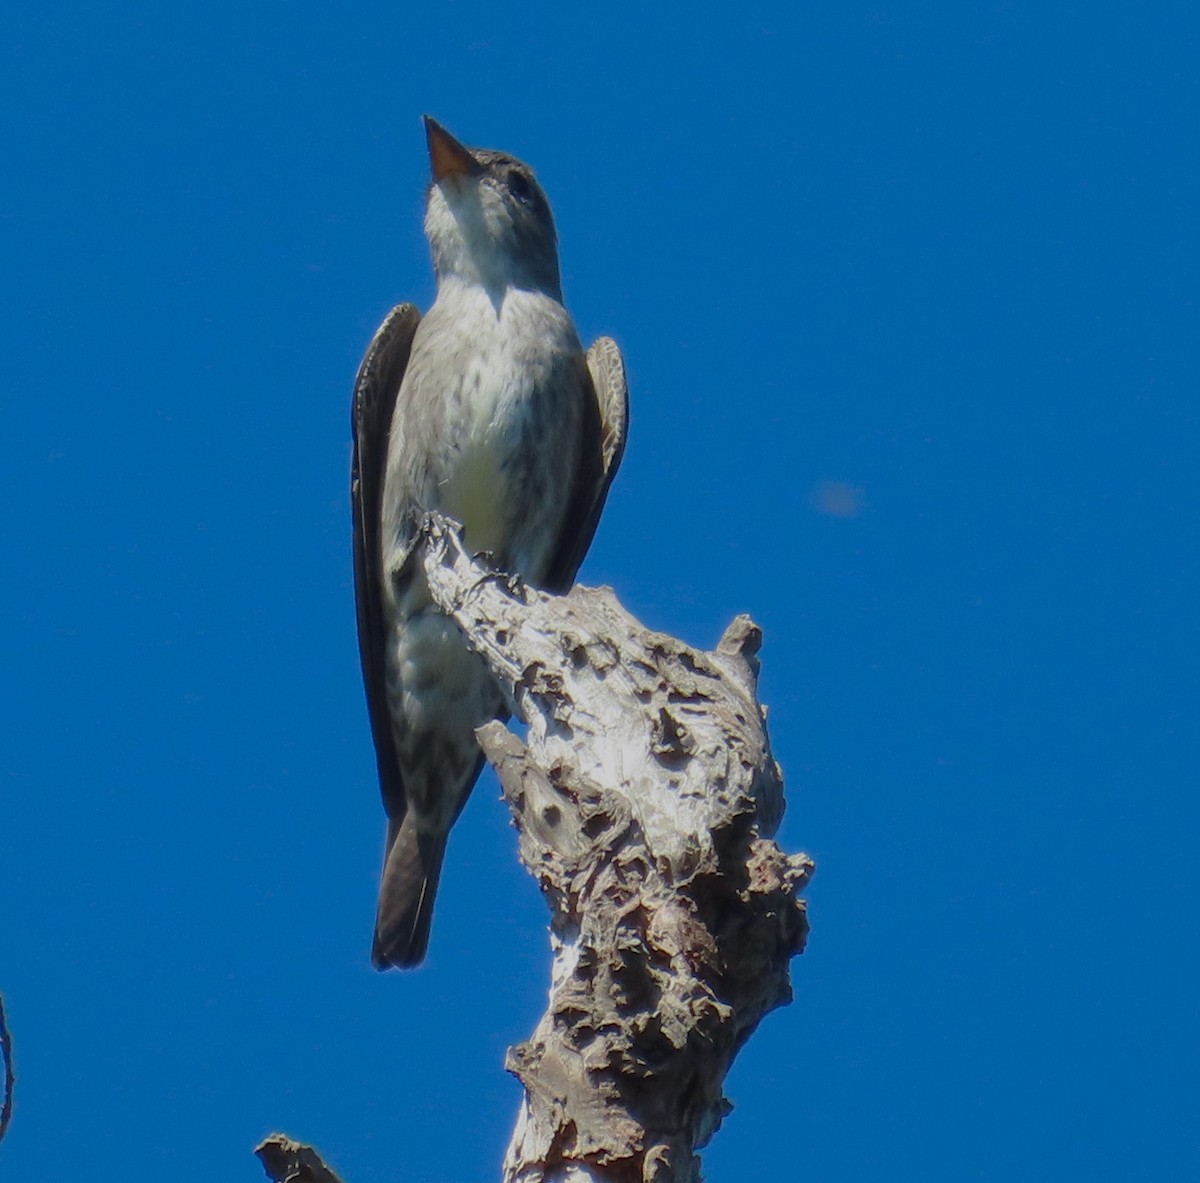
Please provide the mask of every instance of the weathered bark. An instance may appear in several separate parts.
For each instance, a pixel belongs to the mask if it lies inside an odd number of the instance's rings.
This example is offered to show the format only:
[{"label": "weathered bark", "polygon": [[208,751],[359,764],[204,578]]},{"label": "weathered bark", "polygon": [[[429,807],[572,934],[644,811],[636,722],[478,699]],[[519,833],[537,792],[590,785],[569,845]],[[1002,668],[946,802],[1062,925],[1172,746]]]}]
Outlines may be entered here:
[{"label": "weathered bark", "polygon": [[[432,595],[494,671],[528,730],[524,742],[497,722],[479,728],[480,744],[497,771],[518,830],[521,859],[537,880],[551,910],[552,973],[549,1006],[529,1041],[510,1049],[507,1065],[526,1091],[503,1168],[505,1183],[699,1183],[698,1154],[730,1108],[721,1086],[736,1054],[767,1012],[790,1001],[789,960],[803,948],[808,928],[803,902],[796,897],[814,868],[806,854],[785,855],[772,839],[785,807],[780,770],[772,757],[756,692],[760,630],[746,617],[736,618],[712,653],[644,628],[618,604],[611,590],[577,587],[564,597],[549,596],[487,569],[464,552],[452,522],[431,515],[411,561],[422,565]],[[273,1179],[300,1183],[337,1183],[314,1151],[276,1135],[258,1150]]]},{"label": "weathered bark", "polygon": [[808,924],[797,893],[814,869],[806,854],[786,856],[771,839],[784,809],[781,773],[771,754],[756,689],[760,632],[747,617],[736,618],[711,654],[646,629],[620,607],[610,590],[577,587],[564,597],[547,596],[471,561],[446,521],[430,519],[422,559],[433,598],[455,620],[510,693],[513,708],[529,727],[524,743],[496,722],[480,729],[480,742],[497,772],[520,834],[521,859],[537,879],[551,911],[552,978],[549,1007],[530,1040],[510,1050],[507,1064],[526,1092],[503,1169],[506,1183],[674,1183],[700,1180],[698,1155],[729,1109],[721,1087],[734,1056],[768,1010],[790,1001],[789,959],[803,948]]}]

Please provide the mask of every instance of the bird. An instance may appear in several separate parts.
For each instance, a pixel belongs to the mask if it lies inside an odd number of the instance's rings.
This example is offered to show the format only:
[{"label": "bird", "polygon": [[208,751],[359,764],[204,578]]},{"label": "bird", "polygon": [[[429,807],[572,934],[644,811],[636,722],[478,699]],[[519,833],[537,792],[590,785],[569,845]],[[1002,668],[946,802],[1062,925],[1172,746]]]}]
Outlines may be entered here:
[{"label": "bird", "polygon": [[423,117],[431,172],[424,219],[436,280],[436,297],[424,317],[411,302],[394,307],[375,334],[359,368],[353,390],[351,487],[355,599],[360,658],[387,830],[371,957],[377,970],[418,966],[427,953],[433,906],[448,838],[484,763],[474,728],[506,714],[503,692],[481,658],[469,649],[456,625],[433,604],[423,576],[409,560],[426,514],[437,510],[461,522],[464,545],[499,569],[551,593],[568,591],[591,540],[625,448],[629,411],[624,363],[616,342],[603,336],[585,351],[563,301],[555,226],[548,200],[529,166],[504,152],[466,147],[430,116]]}]

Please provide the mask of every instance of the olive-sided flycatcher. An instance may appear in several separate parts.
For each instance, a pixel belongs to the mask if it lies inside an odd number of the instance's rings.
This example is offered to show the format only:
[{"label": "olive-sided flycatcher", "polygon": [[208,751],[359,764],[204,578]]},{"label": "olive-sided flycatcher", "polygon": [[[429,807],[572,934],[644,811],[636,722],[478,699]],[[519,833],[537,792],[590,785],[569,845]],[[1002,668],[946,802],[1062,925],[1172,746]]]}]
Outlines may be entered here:
[{"label": "olive-sided flycatcher", "polygon": [[423,319],[411,303],[393,308],[368,348],[354,390],[352,492],[357,622],[365,687],[388,828],[372,955],[376,968],[416,966],[425,956],[434,899],[448,834],[477,779],[483,760],[473,729],[504,712],[502,693],[481,658],[468,649],[454,622],[434,608],[423,577],[405,565],[425,511],[441,510],[462,522],[466,547],[551,592],[567,590],[590,542],[623,450],[627,423],[627,392],[621,356],[614,342],[602,337],[585,353],[562,300],[555,228],[546,197],[526,164],[499,152],[466,148],[431,118],[425,124],[432,175],[424,223],[437,278],[437,298]]}]

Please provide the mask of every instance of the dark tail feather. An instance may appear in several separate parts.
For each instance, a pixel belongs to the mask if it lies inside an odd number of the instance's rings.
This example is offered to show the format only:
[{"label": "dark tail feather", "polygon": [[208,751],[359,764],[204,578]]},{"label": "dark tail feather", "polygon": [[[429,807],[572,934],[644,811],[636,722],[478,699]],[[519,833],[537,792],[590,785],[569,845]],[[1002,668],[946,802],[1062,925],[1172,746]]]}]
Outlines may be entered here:
[{"label": "dark tail feather", "polygon": [[446,845],[446,834],[418,834],[413,815],[410,810],[400,822],[389,821],[385,862],[381,882],[371,962],[378,970],[385,970],[391,967],[410,968],[421,963],[426,954],[434,901]]}]

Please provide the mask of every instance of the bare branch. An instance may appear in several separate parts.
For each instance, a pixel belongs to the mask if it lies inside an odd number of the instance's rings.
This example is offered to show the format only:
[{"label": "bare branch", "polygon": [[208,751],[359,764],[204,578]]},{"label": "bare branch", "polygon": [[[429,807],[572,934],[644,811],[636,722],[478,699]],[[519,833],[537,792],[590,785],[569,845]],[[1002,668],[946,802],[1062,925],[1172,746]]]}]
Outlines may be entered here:
[{"label": "bare branch", "polygon": [[[433,599],[489,664],[528,729],[524,742],[496,721],[478,729],[479,744],[496,769],[519,834],[521,860],[537,880],[549,906],[552,967],[549,1006],[530,1039],[510,1050],[506,1066],[523,1084],[525,1095],[503,1168],[504,1183],[700,1183],[700,1150],[730,1109],[722,1084],[737,1052],[769,1011],[792,1000],[788,962],[804,945],[809,925],[799,893],[814,869],[806,854],[787,855],[772,841],[785,807],[781,773],[771,754],[757,688],[761,632],[746,616],[734,620],[712,653],[646,629],[620,606],[610,589],[574,588],[567,596],[547,596],[468,557],[452,522],[431,515],[408,562],[423,571]],[[313,1150],[275,1134],[257,1150],[275,1183],[338,1183]]]},{"label": "bare branch", "polygon": [[15,1072],[13,1064],[12,1042],[4,1009],[3,996],[0,994],[0,1059],[3,1065],[3,1090],[0,1105],[0,1142],[2,1142],[8,1130],[12,1114],[15,1083]]},{"label": "bare branch", "polygon": [[315,1149],[293,1140],[282,1134],[272,1134],[255,1149],[255,1153],[260,1159],[269,1178],[276,1183],[341,1183],[340,1179],[323,1161]]},{"label": "bare branch", "polygon": [[526,1095],[503,1170],[506,1183],[697,1183],[701,1149],[729,1109],[721,1085],[736,1053],[766,1013],[792,999],[787,963],[804,945],[808,923],[798,893],[814,867],[806,855],[786,856],[772,840],[784,808],[781,776],[770,750],[756,689],[760,632],[747,617],[735,619],[714,652],[702,652],[643,627],[620,606],[610,590],[577,587],[564,597],[547,596],[485,569],[466,555],[451,524],[435,517],[426,523],[420,557],[433,598],[490,664],[529,730],[524,743],[496,723],[479,729],[480,743],[497,770],[520,834],[521,859],[537,879],[551,910],[552,981],[549,1007],[530,1040],[511,1050],[507,1066],[522,1082]]}]

